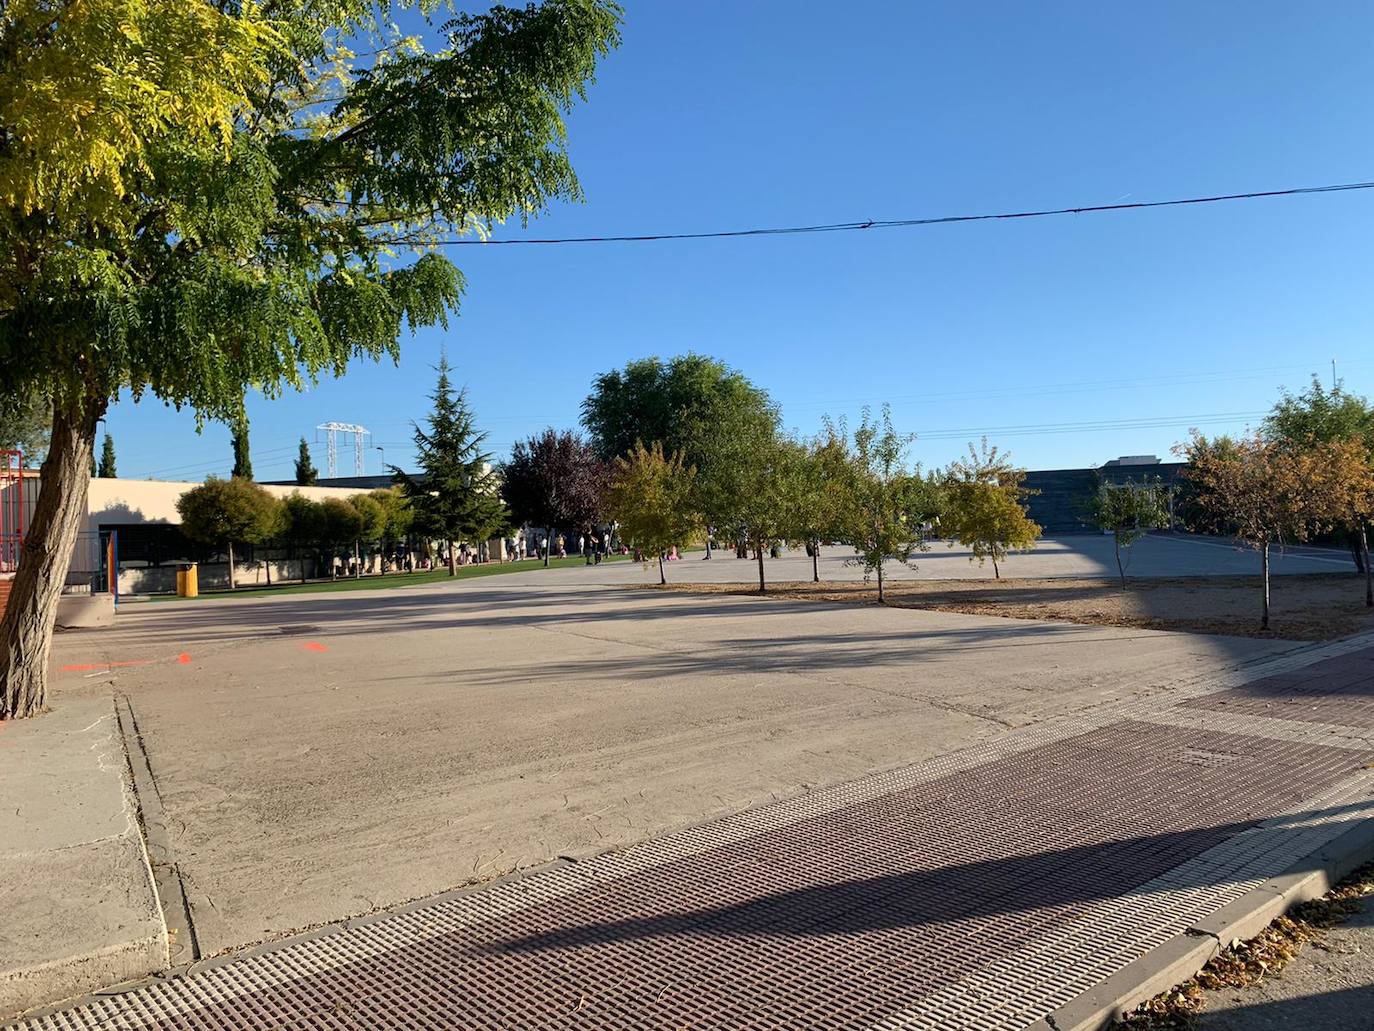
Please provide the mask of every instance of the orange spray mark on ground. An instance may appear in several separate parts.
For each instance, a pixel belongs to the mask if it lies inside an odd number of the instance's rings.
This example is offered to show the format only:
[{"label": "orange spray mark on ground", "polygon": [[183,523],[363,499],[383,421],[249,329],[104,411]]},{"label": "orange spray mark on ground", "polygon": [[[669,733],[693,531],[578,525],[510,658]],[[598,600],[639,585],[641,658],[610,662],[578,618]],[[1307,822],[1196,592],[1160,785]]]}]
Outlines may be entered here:
[{"label": "orange spray mark on ground", "polygon": [[[69,664],[59,667],[59,672],[84,672],[151,665],[163,661],[169,661],[162,659],[139,659],[100,663],[81,663]],[[190,653],[180,653],[173,661],[179,664],[189,664],[192,660]]]},{"label": "orange spray mark on ground", "polygon": [[302,647],[306,650],[314,652],[324,652],[328,651],[327,646],[319,642],[313,641],[307,641],[302,644]]}]

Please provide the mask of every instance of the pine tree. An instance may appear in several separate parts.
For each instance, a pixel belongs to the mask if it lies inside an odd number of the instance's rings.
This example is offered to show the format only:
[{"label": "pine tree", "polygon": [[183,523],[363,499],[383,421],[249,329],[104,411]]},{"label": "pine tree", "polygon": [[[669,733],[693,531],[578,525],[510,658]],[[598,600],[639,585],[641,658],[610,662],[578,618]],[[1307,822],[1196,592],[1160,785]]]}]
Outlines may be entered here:
[{"label": "pine tree", "polygon": [[246,416],[241,416],[233,423],[232,434],[232,441],[234,460],[231,476],[251,481],[253,477],[249,441],[249,428]]},{"label": "pine tree", "polygon": [[315,485],[318,479],[318,471],[314,465],[312,459],[306,439],[301,437],[299,443],[298,457],[295,463],[295,481],[297,485],[304,486]]},{"label": "pine tree", "polygon": [[102,478],[117,478],[114,442],[111,434],[107,433],[104,436],[100,460],[98,466],[97,475]]},{"label": "pine tree", "polygon": [[487,435],[476,430],[464,389],[454,390],[449,377],[450,367],[445,356],[441,356],[436,387],[431,397],[434,405],[425,430],[415,425],[414,438],[422,480],[398,472],[397,480],[416,513],[416,530],[447,542],[449,573],[456,576],[455,543],[462,541],[477,544],[501,532],[510,525],[510,515],[500,497],[498,480],[490,463],[491,455],[480,448]]}]

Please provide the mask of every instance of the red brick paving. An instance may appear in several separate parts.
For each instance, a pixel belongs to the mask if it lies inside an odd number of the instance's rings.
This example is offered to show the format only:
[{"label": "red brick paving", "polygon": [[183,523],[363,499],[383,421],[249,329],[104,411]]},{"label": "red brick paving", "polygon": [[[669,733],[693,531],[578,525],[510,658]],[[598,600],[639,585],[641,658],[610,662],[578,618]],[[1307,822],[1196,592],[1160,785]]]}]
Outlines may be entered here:
[{"label": "red brick paving", "polygon": [[1328,659],[1298,670],[1256,681],[1239,688],[1197,697],[1180,704],[1189,708],[1298,721],[1334,724],[1363,729],[1374,729],[1374,648]]},{"label": "red brick paving", "polygon": [[[191,1029],[402,1028],[847,1028],[867,1026],[901,1011],[1103,899],[1113,899],[1346,778],[1374,753],[1125,721],[757,834],[743,841],[681,857],[491,920],[435,935],[314,976],[292,979],[127,1026]],[[47,1027],[94,1027],[80,1020]]]}]

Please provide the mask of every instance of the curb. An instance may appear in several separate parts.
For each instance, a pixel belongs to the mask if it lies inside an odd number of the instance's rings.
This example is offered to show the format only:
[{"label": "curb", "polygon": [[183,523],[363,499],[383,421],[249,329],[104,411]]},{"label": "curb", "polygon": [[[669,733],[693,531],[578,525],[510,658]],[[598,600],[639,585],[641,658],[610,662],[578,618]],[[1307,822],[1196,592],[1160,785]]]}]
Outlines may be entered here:
[{"label": "curb", "polygon": [[107,697],[70,702],[10,739],[12,765],[2,783],[33,812],[17,830],[14,820],[0,835],[5,846],[24,846],[1,856],[14,869],[24,869],[24,877],[0,886],[7,922],[0,930],[0,1023],[14,1020],[57,999],[66,999],[166,969],[168,957],[168,938],[130,780],[128,759],[112,699]]},{"label": "curb", "polygon": [[1026,1031],[1103,1031],[1144,1001],[1193,977],[1216,955],[1234,941],[1252,938],[1271,922],[1299,904],[1323,896],[1356,869],[1374,859],[1374,818],[1335,838],[1284,873],[1266,881],[1129,964],[1027,1028]]}]

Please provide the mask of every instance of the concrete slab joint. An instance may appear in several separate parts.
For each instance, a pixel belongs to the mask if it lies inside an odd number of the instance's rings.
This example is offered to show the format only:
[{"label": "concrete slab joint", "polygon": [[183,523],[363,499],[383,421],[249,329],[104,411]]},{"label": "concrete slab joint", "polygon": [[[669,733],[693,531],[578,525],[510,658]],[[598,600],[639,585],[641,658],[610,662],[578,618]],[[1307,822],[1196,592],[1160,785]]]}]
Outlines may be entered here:
[{"label": "concrete slab joint", "polygon": [[112,698],[72,701],[37,719],[12,723],[4,727],[4,762],[0,764],[0,797],[8,800],[0,816],[0,861],[11,875],[0,880],[0,999],[0,1021],[45,1004],[164,970],[168,961],[167,934],[144,843]]}]

